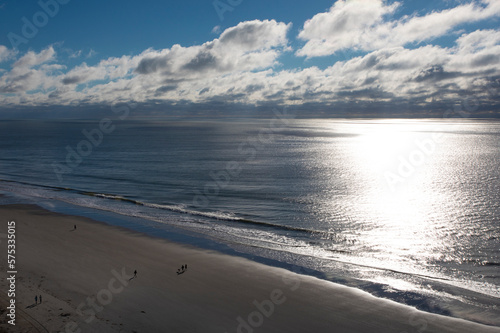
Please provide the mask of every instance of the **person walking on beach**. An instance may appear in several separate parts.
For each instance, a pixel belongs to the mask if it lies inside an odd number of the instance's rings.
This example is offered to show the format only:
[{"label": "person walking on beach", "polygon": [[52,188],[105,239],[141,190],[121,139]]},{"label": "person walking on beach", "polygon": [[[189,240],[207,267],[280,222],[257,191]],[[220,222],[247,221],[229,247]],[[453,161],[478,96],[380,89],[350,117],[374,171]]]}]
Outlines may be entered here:
[{"label": "person walking on beach", "polygon": [[75,224],[74,226],[74,230],[78,229],[77,228]]},{"label": "person walking on beach", "polygon": [[35,296],[35,304],[38,304],[38,296]]},{"label": "person walking on beach", "polygon": [[134,277],[137,277],[137,270],[135,270],[134,273]]}]

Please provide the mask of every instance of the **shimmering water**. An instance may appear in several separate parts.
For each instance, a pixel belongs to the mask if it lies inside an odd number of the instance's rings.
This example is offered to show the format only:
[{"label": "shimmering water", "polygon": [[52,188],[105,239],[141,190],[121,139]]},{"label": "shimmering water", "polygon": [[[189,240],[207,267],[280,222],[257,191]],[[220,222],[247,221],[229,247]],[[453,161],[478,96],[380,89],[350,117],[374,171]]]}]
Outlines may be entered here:
[{"label": "shimmering water", "polygon": [[[115,122],[113,131],[97,135],[98,122],[55,122],[25,121],[0,123],[0,189],[16,197],[41,203],[47,207],[58,207],[58,202],[140,218],[139,222],[161,230],[165,226],[175,226],[190,234],[214,240],[247,255],[270,259],[304,273],[362,288],[376,294],[432,311],[500,325],[500,139],[500,122],[472,120],[299,120],[268,119],[262,120],[208,121]],[[94,134],[89,139],[83,132]]]}]

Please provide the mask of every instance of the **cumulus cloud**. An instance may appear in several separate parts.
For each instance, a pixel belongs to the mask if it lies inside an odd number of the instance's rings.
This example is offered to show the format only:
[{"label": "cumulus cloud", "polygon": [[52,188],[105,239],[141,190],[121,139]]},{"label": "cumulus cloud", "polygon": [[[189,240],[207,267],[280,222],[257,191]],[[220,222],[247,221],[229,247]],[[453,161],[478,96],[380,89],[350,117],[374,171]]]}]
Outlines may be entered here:
[{"label": "cumulus cloud", "polygon": [[53,47],[49,47],[38,53],[30,51],[13,63],[11,70],[0,77],[0,92],[5,93],[11,93],[26,92],[35,89],[48,87],[52,85],[51,78],[46,74],[62,69],[63,66],[55,64],[53,65],[46,65],[45,63],[54,60],[55,54]]},{"label": "cumulus cloud", "polygon": [[219,38],[199,46],[185,47],[176,44],[171,48],[157,52],[142,59],[135,70],[136,73],[145,75],[158,74],[165,78],[181,78],[190,79],[210,75],[220,75],[236,71],[245,71],[269,67],[274,65],[279,54],[287,46],[287,39],[286,35],[291,25],[271,20],[260,21],[256,20],[239,23],[237,26],[226,29]]},{"label": "cumulus cloud", "polygon": [[31,51],[28,52],[13,64],[13,68],[30,68],[41,64],[49,61],[53,59],[56,53],[53,47],[51,46],[42,51],[38,53]]},{"label": "cumulus cloud", "polygon": [[88,66],[85,62],[69,71],[65,74],[61,81],[63,84],[68,85],[84,83],[89,83],[100,80],[111,80],[123,77],[130,73],[132,69],[136,67],[141,56],[134,57],[125,56],[118,58],[114,57],[100,61],[96,66]]},{"label": "cumulus cloud", "polygon": [[469,52],[491,49],[497,47],[500,41],[500,31],[490,30],[478,30],[468,34],[464,34],[457,39],[457,44],[462,51]]},{"label": "cumulus cloud", "polygon": [[454,28],[461,24],[474,22],[500,15],[500,2],[493,0],[484,0],[461,5],[453,8],[429,13],[423,16],[405,16],[396,20],[390,17],[401,4],[397,2],[390,4],[383,0],[339,0],[332,6],[328,12],[318,14],[306,22],[299,34],[299,38],[306,41],[305,45],[295,53],[299,56],[315,57],[330,55],[338,51],[348,49],[371,51],[385,47],[402,46],[411,43],[418,43],[430,40],[448,33]]},{"label": "cumulus cloud", "polygon": [[331,7],[329,12],[317,14],[311,19],[305,22],[303,29],[299,33],[299,38],[307,41],[306,45],[296,53],[300,56],[319,56],[333,54],[335,51],[355,46],[360,44],[364,44],[364,35],[375,25],[382,23],[384,16],[393,13],[398,6],[398,2],[391,5],[386,5],[380,0],[353,0],[349,1],[339,0]]}]

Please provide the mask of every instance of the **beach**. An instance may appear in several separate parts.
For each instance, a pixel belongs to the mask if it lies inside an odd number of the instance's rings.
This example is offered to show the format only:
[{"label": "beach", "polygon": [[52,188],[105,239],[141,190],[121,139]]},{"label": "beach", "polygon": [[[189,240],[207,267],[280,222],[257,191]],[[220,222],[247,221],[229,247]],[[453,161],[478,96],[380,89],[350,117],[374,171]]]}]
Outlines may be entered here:
[{"label": "beach", "polygon": [[[413,308],[375,297],[359,290],[257,263],[241,258],[170,242],[84,218],[53,213],[35,205],[1,205],[2,235],[1,270],[5,275],[7,258],[6,247],[7,222],[15,221],[16,249],[16,327],[9,325],[3,312],[1,329],[10,332],[246,332],[500,332],[500,329],[463,320],[419,311]],[[9,300],[7,296],[8,284],[4,277],[1,281],[3,309]],[[184,264],[188,267],[181,275],[177,272]]]}]

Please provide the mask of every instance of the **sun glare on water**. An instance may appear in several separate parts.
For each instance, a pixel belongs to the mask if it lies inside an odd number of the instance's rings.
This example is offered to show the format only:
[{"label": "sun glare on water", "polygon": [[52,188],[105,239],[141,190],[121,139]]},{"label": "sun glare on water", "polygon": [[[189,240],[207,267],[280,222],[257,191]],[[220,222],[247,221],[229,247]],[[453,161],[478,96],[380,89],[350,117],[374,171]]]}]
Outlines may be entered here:
[{"label": "sun glare on water", "polygon": [[[440,244],[433,236],[434,230],[432,216],[438,214],[440,197],[432,191],[432,185],[438,175],[434,161],[434,155],[439,149],[439,144],[433,138],[434,131],[429,124],[412,121],[401,121],[401,122],[361,124],[356,130],[359,134],[357,138],[346,151],[347,156],[344,160],[350,170],[354,170],[356,183],[351,186],[355,189],[352,213],[353,220],[360,221],[363,225],[359,240],[374,250],[376,259],[389,262],[392,256],[405,256],[425,260],[432,255],[432,248]],[[403,271],[409,267],[401,267]]]}]

